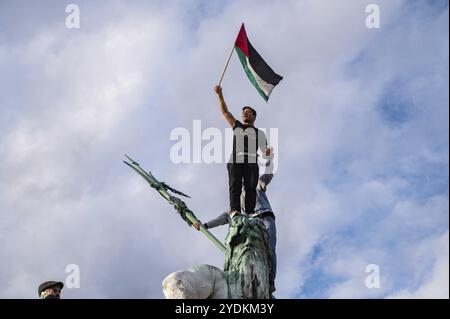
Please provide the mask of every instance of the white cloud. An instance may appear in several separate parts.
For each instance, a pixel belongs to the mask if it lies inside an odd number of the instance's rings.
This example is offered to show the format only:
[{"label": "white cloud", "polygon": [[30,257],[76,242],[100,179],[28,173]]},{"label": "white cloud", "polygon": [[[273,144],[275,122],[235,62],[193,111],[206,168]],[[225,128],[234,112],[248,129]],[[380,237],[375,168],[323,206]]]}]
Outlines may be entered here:
[{"label": "white cloud", "polygon": [[419,286],[414,289],[405,289],[387,297],[390,298],[417,298],[421,299],[428,298],[438,298],[449,299],[449,274],[448,270],[449,262],[449,234],[447,230],[445,234],[431,238],[423,242],[417,249],[416,257],[418,263],[422,263],[424,257],[431,254],[434,261],[431,265],[431,267],[425,270],[425,279],[421,282]]}]

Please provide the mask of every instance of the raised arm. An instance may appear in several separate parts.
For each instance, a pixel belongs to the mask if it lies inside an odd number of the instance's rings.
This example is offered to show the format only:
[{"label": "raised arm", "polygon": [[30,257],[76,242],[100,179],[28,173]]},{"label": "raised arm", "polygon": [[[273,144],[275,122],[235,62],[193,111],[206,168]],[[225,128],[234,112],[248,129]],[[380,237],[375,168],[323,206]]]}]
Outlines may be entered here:
[{"label": "raised arm", "polygon": [[271,181],[273,177],[273,163],[272,161],[273,157],[273,153],[272,148],[270,148],[272,157],[268,159],[265,165],[265,169],[264,174],[260,176],[259,181],[257,187],[259,190],[266,191],[268,185]]},{"label": "raised arm", "polygon": [[218,97],[219,101],[219,107],[221,112],[225,118],[228,124],[233,128],[234,128],[236,121],[236,120],[232,114],[229,111],[223,97],[222,90],[221,86],[216,85],[214,88],[214,90]]}]

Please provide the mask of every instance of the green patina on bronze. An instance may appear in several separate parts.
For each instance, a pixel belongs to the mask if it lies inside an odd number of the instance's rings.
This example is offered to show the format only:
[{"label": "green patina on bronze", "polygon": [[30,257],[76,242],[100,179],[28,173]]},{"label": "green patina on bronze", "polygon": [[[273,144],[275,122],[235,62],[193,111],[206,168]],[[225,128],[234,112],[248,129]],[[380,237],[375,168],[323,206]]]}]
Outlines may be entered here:
[{"label": "green patina on bronze", "polygon": [[[201,223],[196,217],[193,212],[189,209],[183,201],[177,197],[170,194],[169,191],[186,197],[190,197],[189,196],[171,187],[164,182],[160,182],[150,173],[152,172],[147,172],[141,168],[139,164],[129,157],[130,156],[125,155],[130,162],[124,161],[124,163],[133,169],[137,173],[147,181],[151,187],[156,189],[160,194],[164,198],[174,207],[185,222],[190,226],[195,223]],[[200,230],[205,236],[209,239],[224,253],[226,249],[225,246],[213,235],[205,228],[201,225]]]},{"label": "green patina on bronze", "polygon": [[232,218],[228,233],[225,241],[225,245],[227,249],[225,256],[224,270],[228,284],[229,298],[235,299],[246,298],[254,298],[261,299],[270,298],[269,285],[269,271],[270,269],[271,251],[268,245],[268,234],[261,219],[248,217],[243,215],[238,215]]}]

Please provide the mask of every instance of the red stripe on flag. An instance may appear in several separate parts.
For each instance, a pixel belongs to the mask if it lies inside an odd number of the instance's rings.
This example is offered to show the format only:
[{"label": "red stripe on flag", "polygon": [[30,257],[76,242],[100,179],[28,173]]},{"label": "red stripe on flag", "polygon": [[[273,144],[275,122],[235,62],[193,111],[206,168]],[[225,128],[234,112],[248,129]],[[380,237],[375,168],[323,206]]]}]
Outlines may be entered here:
[{"label": "red stripe on flag", "polygon": [[244,23],[243,22],[239,32],[235,42],[235,47],[239,48],[247,57],[249,56],[248,52],[247,41],[247,37],[244,25]]}]

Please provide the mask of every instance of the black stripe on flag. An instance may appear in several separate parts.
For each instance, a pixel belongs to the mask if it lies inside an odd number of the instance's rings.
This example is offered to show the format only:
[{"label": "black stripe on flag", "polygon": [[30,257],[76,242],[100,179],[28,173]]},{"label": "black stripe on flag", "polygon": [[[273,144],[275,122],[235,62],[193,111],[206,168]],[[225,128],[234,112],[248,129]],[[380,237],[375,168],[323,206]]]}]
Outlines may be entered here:
[{"label": "black stripe on flag", "polygon": [[267,83],[269,83],[275,86],[283,79],[283,77],[275,73],[272,69],[263,59],[259,54],[253,47],[248,39],[247,39],[249,59],[250,64],[256,73]]}]

